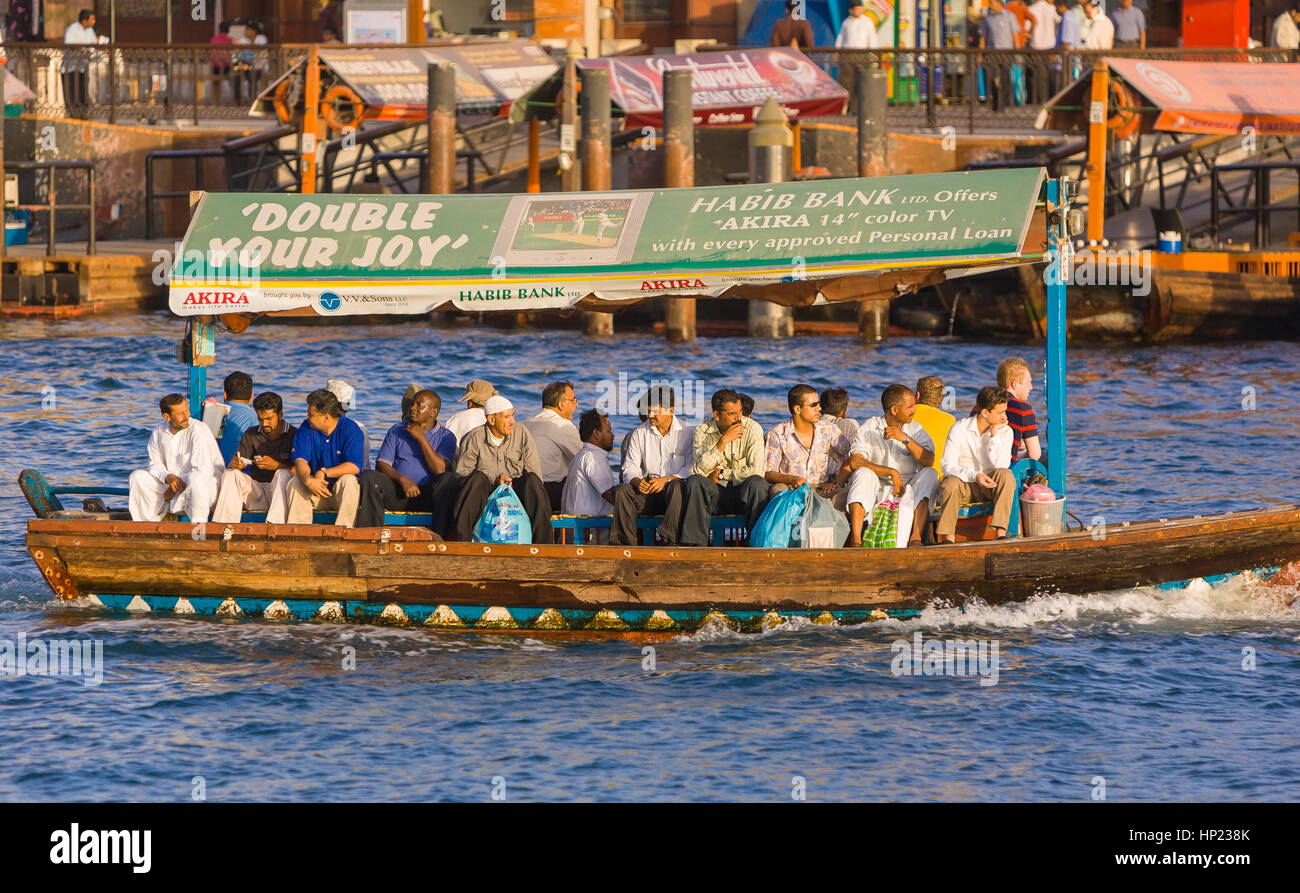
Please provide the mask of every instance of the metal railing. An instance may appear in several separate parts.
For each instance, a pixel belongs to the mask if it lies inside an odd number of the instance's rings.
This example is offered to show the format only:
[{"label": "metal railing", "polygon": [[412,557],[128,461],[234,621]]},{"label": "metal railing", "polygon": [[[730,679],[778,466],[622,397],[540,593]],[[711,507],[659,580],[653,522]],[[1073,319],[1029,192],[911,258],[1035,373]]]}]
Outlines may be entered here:
[{"label": "metal railing", "polygon": [[[96,192],[94,163],[90,161],[9,161],[5,163],[6,171],[47,171],[46,202],[37,204],[20,204],[13,206],[15,210],[47,212],[46,228],[47,244],[46,256],[53,256],[56,252],[56,224],[58,211],[87,211],[88,232],[87,237],[87,256],[96,255],[95,203]],[[55,175],[58,171],[86,171],[88,202],[58,202]],[[0,256],[4,249],[0,245]]]},{"label": "metal railing", "polygon": [[805,54],[828,75],[837,78],[850,94],[850,109],[854,108],[857,68],[883,69],[890,73],[889,121],[892,126],[909,125],[930,127],[966,125],[968,132],[975,133],[978,126],[1030,127],[1044,104],[1078,77],[1092,69],[1093,59],[1106,56],[1173,61],[1296,62],[1300,52],[1282,49],[1139,49],[1040,51],[1030,49],[992,50],[966,48],[849,50],[832,48],[812,48]]},{"label": "metal railing", "polygon": [[[1271,232],[1271,214],[1281,212],[1292,212],[1297,214],[1298,227],[1300,227],[1300,201],[1288,203],[1272,200],[1270,183],[1274,172],[1289,172],[1300,178],[1300,161],[1272,161],[1218,165],[1212,169],[1210,236],[1217,240],[1226,219],[1254,216],[1254,243],[1260,251],[1269,247]],[[1249,174],[1240,201],[1234,203],[1226,190],[1221,190],[1221,176],[1236,172],[1243,172]],[[1253,193],[1253,202],[1247,204],[1247,197]]]}]

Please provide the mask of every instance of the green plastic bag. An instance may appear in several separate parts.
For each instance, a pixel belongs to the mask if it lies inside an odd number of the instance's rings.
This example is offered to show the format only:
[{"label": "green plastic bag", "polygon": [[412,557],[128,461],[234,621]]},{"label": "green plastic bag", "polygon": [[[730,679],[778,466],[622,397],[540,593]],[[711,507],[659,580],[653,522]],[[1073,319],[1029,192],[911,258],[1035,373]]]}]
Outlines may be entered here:
[{"label": "green plastic bag", "polygon": [[899,504],[896,498],[891,495],[875,507],[871,523],[863,533],[862,548],[892,549],[897,547]]}]

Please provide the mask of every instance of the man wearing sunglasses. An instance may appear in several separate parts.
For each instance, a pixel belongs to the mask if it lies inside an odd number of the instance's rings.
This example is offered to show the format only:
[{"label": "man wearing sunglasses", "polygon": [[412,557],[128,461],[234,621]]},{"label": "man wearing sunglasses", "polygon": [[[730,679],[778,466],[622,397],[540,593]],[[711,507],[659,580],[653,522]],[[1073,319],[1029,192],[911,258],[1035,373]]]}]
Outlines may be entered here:
[{"label": "man wearing sunglasses", "polygon": [[769,497],[787,489],[793,489],[807,482],[822,495],[830,498],[843,511],[844,485],[850,471],[844,466],[852,443],[832,418],[822,418],[821,405],[817,390],[802,383],[790,389],[787,400],[792,418],[777,425],[766,434],[765,478],[770,486]]}]

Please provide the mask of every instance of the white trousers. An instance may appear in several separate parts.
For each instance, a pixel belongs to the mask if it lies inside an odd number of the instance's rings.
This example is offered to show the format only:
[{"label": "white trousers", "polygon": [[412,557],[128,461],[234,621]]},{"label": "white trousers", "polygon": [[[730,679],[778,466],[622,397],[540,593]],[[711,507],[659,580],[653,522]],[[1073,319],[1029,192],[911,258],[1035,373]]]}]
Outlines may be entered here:
[{"label": "white trousers", "polygon": [[[898,548],[906,548],[911,534],[917,504],[924,499],[931,499],[938,482],[937,472],[932,468],[923,468],[909,479],[904,477],[904,491],[899,500],[898,535]],[[858,468],[850,476],[847,504],[861,504],[865,511],[864,529],[870,525],[875,507],[894,491],[891,483],[866,468]]]},{"label": "white trousers", "polygon": [[222,476],[220,488],[212,518],[213,523],[240,523],[243,511],[266,512],[266,523],[281,524],[287,521],[287,493],[292,471],[288,469],[279,469],[275,471],[271,482],[258,482],[242,471],[227,468]]},{"label": "white trousers", "polygon": [[207,522],[218,492],[219,480],[216,476],[197,474],[192,475],[187,487],[168,504],[164,497],[167,487],[146,470],[137,470],[129,477],[129,508],[132,520],[156,522],[162,520],[164,513],[187,514],[193,522]]}]

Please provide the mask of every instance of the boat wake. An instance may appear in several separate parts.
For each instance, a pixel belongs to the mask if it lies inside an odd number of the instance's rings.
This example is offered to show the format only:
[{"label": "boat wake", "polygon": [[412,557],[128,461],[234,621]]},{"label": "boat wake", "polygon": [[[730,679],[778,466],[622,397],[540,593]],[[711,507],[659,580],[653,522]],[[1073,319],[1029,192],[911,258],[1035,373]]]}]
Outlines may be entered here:
[{"label": "boat wake", "polygon": [[[912,618],[880,620],[852,626],[823,626],[801,616],[763,630],[761,637],[802,633],[910,633],[920,629],[978,629],[1007,630],[1112,623],[1141,626],[1177,623],[1198,625],[1217,624],[1300,623],[1300,582],[1290,579],[1261,579],[1257,572],[1247,571],[1210,583],[1203,579],[1192,580],[1185,588],[1144,587],[1091,594],[1059,593],[1034,597],[1022,602],[989,604],[979,600],[961,605],[934,603]],[[754,641],[754,634],[739,633],[719,619],[678,640],[698,643],[730,639]]]}]

